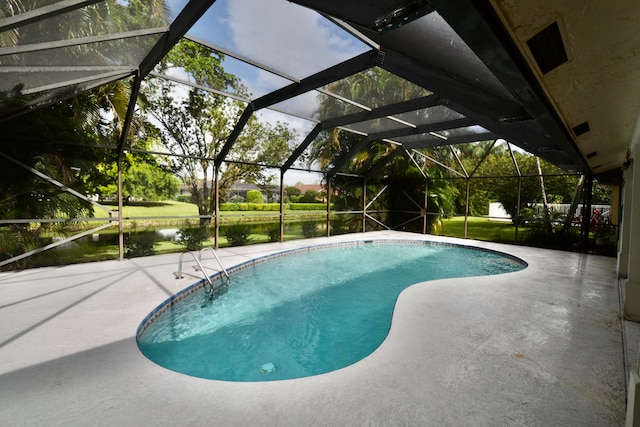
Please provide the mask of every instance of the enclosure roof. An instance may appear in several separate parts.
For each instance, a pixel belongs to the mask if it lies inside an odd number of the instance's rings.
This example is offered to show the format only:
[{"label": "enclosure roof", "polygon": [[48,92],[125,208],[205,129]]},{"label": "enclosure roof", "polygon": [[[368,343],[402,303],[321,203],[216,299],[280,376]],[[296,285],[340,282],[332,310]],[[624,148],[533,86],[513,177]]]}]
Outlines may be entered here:
[{"label": "enclosure roof", "polygon": [[[307,121],[312,132],[335,127],[366,135],[368,141],[382,139],[411,148],[502,138],[565,169],[596,173],[619,170],[623,166],[635,128],[640,87],[640,55],[634,55],[640,36],[635,30],[640,8],[625,2],[568,2],[511,0],[497,1],[397,0],[378,2],[363,0],[322,1],[318,0],[173,0],[144,2],[131,0],[5,1],[0,8],[0,120],[7,120],[25,112],[124,77],[158,75],[157,63],[184,36],[226,55],[224,69],[237,75],[252,95],[233,93],[228,87],[203,87],[244,101],[250,114],[265,108]],[[341,83],[350,84],[370,69],[402,78],[410,96],[399,95],[381,102],[333,92]],[[344,104],[337,115],[319,111],[318,104],[325,96]],[[163,77],[184,82],[180,73],[167,73]]]}]

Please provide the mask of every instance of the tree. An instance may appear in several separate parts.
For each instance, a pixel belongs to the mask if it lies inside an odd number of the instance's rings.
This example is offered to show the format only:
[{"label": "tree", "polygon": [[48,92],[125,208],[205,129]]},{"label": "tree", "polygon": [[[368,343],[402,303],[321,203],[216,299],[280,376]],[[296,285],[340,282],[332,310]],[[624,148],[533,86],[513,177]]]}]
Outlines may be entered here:
[{"label": "tree", "polygon": [[[508,152],[506,143],[490,141],[480,141],[469,143],[452,146],[466,172],[473,175],[469,180],[470,193],[468,203],[468,214],[474,216],[489,215],[489,204],[496,201],[495,195],[491,192],[492,187],[489,181],[481,182],[488,178],[480,178],[483,173],[482,163],[489,157],[508,155]],[[456,179],[453,183],[457,190],[457,194],[455,198],[455,211],[459,213],[464,213],[467,202],[467,179]],[[512,163],[506,166],[511,168],[502,172],[505,175],[515,175],[516,171]],[[450,164],[456,171],[460,169],[456,162],[452,160],[446,164]]]},{"label": "tree", "polygon": [[[175,176],[167,163],[163,161],[163,157],[144,152],[144,150],[151,150],[159,144],[160,137],[156,127],[149,123],[140,115],[135,114],[128,140],[130,147],[140,150],[125,152],[121,160],[121,166],[123,178],[122,190],[125,201],[132,199],[139,199],[152,201],[161,200],[170,200],[179,192],[180,182]],[[117,160],[117,153],[112,152],[104,161],[96,164],[85,173],[83,178],[88,194],[97,195],[101,201],[118,195],[117,180],[118,169]],[[114,129],[112,140],[114,145],[120,133],[120,129]]]},{"label": "tree", "polygon": [[284,190],[286,194],[291,200],[295,202],[297,200],[297,196],[301,196],[301,190],[298,188],[294,186],[286,186],[285,185]]},{"label": "tree", "polygon": [[[331,84],[327,89],[330,92],[355,101],[373,109],[383,106],[428,95],[429,91],[392,74],[376,66]],[[356,144],[362,140],[362,135],[335,128],[324,132],[314,141],[310,158],[311,162],[317,161],[322,169],[330,167],[336,159],[345,154]],[[388,143],[380,141],[375,141],[370,143],[368,148],[352,157],[351,162],[344,168],[351,171],[358,168],[372,164],[376,160],[392,151],[394,147]],[[318,115],[321,120],[354,112],[351,105],[332,97],[322,94],[320,99]],[[373,120],[369,124],[371,134],[385,130],[385,118]],[[414,114],[426,114],[423,110]]]},{"label": "tree", "polygon": [[[0,218],[5,219],[23,219],[80,218],[93,216],[93,207],[86,201],[73,195],[32,172],[31,168],[78,192],[86,194],[83,177],[95,163],[103,160],[108,152],[94,146],[99,142],[108,140],[105,130],[99,121],[88,120],[83,113],[83,106],[95,102],[95,92],[59,103],[54,106],[37,110],[0,124],[3,140],[0,152],[9,157],[0,157]],[[19,223],[0,225],[0,258],[9,258],[42,245],[39,239],[40,232],[57,226],[50,223],[33,221],[32,224]],[[26,265],[18,263],[17,268]]]},{"label": "tree", "polygon": [[304,194],[299,200],[300,202],[307,203],[317,203],[321,201],[321,197],[322,197],[321,193],[315,190],[309,189],[307,190],[306,190]]},{"label": "tree", "polygon": [[[161,165],[152,155],[136,153],[125,153],[122,160],[123,178],[122,192],[125,202],[131,199],[151,201],[170,200],[179,192],[180,182],[166,167]],[[97,164],[92,170],[90,175],[85,177],[87,192],[98,196],[101,201],[111,197],[116,197],[118,193],[117,182],[117,165],[115,159],[111,161]]]},{"label": "tree", "polygon": [[[372,109],[428,95],[429,91],[379,68],[371,68],[330,85],[328,91],[363,104]],[[314,142],[309,160],[318,163],[321,169],[327,169],[335,165],[336,160],[348,155],[349,159],[343,170],[353,174],[366,174],[372,166],[396,149],[395,145],[382,140],[370,141],[365,149],[355,153],[352,149],[364,139],[362,135],[336,128],[324,132]],[[403,211],[408,202],[414,210],[415,206],[409,199],[424,199],[424,176],[412,165],[408,164],[403,156],[397,156],[382,169],[378,177],[373,178],[393,183],[404,183],[405,192],[391,190],[385,194],[387,209],[393,211]],[[362,186],[352,186],[353,180],[345,181],[342,177],[334,176],[331,183],[333,200],[337,209],[360,209],[362,201]],[[352,106],[338,99],[322,94],[318,114],[320,120],[354,112]],[[369,135],[384,131],[388,119],[381,118],[367,122]],[[407,121],[425,119],[424,114],[430,114],[424,110],[413,113],[416,117],[404,117]],[[389,218],[390,223],[402,223],[404,218]]]},{"label": "tree", "polygon": [[[448,164],[453,162],[451,152],[448,147],[433,147],[426,149],[415,150],[427,156],[414,156],[415,163],[405,158],[398,159],[393,166],[399,170],[404,170],[405,177],[396,172],[391,193],[398,199],[393,205],[395,210],[404,211],[415,211],[424,201],[425,190],[427,193],[427,228],[432,232],[438,232],[442,226],[442,218],[454,213],[454,200],[458,193],[454,184],[446,178],[445,170],[437,163]],[[416,215],[400,213],[392,215],[398,217],[397,223],[402,224]],[[423,223],[415,222],[411,224],[407,224],[406,228],[422,231]],[[428,177],[426,184],[421,169]]]},{"label": "tree", "polygon": [[247,192],[247,203],[251,203],[262,204],[263,202],[263,197],[262,193],[258,190],[250,190],[248,191]]},{"label": "tree", "polygon": [[[492,201],[497,201],[501,203],[508,214],[515,220],[518,208],[518,180],[516,170],[510,155],[505,152],[488,156],[479,168],[477,177],[495,177],[490,179],[476,179],[471,181],[472,192],[483,191],[490,195]],[[542,196],[536,157],[532,154],[520,152],[514,152],[514,157],[517,161],[518,167],[523,177],[521,183],[520,208],[531,208],[535,205],[542,202]],[[573,193],[578,181],[578,175],[567,175],[564,171],[541,159],[540,164],[548,197],[563,203],[571,203]]]},{"label": "tree", "polygon": [[[171,159],[173,169],[190,190],[193,202],[197,205],[201,216],[211,216],[215,209],[214,173],[219,173],[219,187],[222,198],[234,182],[256,183],[264,179],[263,169],[259,164],[275,165],[282,164],[292,151],[290,143],[296,134],[283,123],[271,124],[260,122],[255,115],[251,116],[219,171],[214,171],[214,160],[219,154],[244,108],[241,102],[197,88],[185,87],[161,78],[154,77],[147,80],[140,97],[142,109],[153,117],[159,126],[162,144],[171,152],[180,155]],[[183,39],[164,59],[160,66],[162,70],[178,69],[192,77],[198,84],[229,91],[248,97],[247,91],[234,76],[226,72],[222,65],[224,55],[191,41]],[[202,217],[200,225],[206,225],[211,220]]]}]

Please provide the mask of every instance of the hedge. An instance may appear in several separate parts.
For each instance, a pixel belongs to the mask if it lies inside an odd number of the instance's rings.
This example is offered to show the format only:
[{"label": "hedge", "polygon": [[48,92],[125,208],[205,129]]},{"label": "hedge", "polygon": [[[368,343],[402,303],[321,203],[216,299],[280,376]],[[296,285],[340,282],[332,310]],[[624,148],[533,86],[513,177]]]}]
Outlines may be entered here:
[{"label": "hedge", "polygon": [[292,210],[326,210],[326,204],[324,203],[290,203],[289,205],[289,209]]},{"label": "hedge", "polygon": [[220,206],[220,211],[279,211],[280,207],[279,203],[221,203]]},{"label": "hedge", "polygon": [[[280,207],[280,203],[264,203],[260,204],[254,203],[220,203],[220,211],[279,211]],[[326,203],[290,203],[285,205],[285,209],[302,211],[300,210],[312,210],[316,211],[321,210],[326,210]]]}]

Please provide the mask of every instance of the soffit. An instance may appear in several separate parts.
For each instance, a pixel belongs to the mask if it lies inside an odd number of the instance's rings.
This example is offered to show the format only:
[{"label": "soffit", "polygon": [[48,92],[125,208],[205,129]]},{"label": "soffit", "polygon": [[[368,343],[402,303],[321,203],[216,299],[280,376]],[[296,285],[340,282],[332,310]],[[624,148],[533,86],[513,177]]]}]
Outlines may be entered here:
[{"label": "soffit", "polygon": [[[589,130],[583,133],[572,131],[575,142],[594,173],[601,173],[621,168],[635,133],[639,115],[640,83],[640,3],[622,0],[604,2],[575,0],[563,1],[491,0],[492,6],[565,126],[568,130],[587,122]],[[556,21],[567,53],[567,61],[543,75],[527,43],[529,39]]]}]

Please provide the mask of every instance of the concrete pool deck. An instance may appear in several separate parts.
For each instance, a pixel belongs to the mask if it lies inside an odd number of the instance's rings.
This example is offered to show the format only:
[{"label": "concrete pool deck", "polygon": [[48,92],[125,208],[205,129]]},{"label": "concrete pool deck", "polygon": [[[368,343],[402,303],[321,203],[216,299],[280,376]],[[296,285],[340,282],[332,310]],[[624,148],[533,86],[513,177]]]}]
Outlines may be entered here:
[{"label": "concrete pool deck", "polygon": [[[200,379],[168,371],[145,358],[136,347],[135,332],[143,318],[169,296],[197,281],[192,260],[185,259],[185,278],[176,280],[179,254],[0,273],[0,426],[190,426],[209,425],[232,426],[360,426],[442,426],[551,425],[556,426],[623,425],[625,413],[625,361],[615,258],[387,231],[221,249],[217,252],[226,267],[278,251],[317,244],[378,238],[435,240],[499,250],[522,258],[530,265],[522,271],[502,275],[433,281],[410,287],[399,296],[388,338],[372,355],[353,365],[327,374],[295,380],[258,383],[234,383]],[[637,328],[629,324],[628,336],[636,335]],[[637,342],[629,351],[637,355]],[[204,263],[214,269],[210,259]]]}]

